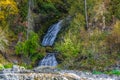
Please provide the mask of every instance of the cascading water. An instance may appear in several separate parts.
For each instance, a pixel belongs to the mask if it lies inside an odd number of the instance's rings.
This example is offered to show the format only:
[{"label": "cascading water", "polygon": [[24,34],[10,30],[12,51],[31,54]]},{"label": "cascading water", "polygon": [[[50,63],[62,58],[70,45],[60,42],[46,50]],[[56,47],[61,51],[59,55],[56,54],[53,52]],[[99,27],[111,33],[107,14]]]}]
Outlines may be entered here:
[{"label": "cascading water", "polygon": [[44,37],[42,43],[43,46],[52,46],[56,38],[59,31],[60,31],[61,27],[62,20],[57,23],[53,25],[49,28],[47,33]]},{"label": "cascading water", "polygon": [[55,55],[54,53],[47,53],[47,55],[43,58],[44,59],[39,62],[39,66],[56,66],[58,64],[56,60]]},{"label": "cascading water", "polygon": [[[57,23],[51,26],[50,27],[48,30],[47,34],[44,36],[42,43],[43,46],[52,46],[57,36],[57,35],[61,28],[62,20]],[[55,53],[47,53],[47,55],[39,62],[39,66],[56,66],[58,64],[55,57]]]}]

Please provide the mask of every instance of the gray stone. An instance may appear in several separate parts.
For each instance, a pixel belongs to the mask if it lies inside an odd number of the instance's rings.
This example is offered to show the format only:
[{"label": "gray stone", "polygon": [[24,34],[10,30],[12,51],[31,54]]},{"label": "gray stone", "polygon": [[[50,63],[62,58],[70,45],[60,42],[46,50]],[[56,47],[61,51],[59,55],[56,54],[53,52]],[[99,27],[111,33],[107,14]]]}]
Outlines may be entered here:
[{"label": "gray stone", "polygon": [[[13,67],[8,69],[4,69],[0,74],[0,80],[120,80],[120,76],[114,76],[116,75],[112,76],[104,74],[96,75],[89,72],[85,72],[72,70],[59,70],[59,71],[57,70],[56,69],[55,67],[37,67],[32,70],[28,70],[23,67],[17,66],[19,65],[14,65]],[[53,71],[55,70],[57,71]]]}]

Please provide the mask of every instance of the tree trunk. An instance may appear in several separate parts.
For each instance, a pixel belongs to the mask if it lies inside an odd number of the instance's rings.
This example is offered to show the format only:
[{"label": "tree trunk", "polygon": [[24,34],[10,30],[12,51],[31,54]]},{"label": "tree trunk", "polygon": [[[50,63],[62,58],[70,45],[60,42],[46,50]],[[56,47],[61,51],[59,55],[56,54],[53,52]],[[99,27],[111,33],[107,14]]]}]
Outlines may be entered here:
[{"label": "tree trunk", "polygon": [[86,26],[85,27],[87,31],[88,29],[88,21],[87,8],[87,4],[86,0],[84,0],[84,2],[85,14]]}]

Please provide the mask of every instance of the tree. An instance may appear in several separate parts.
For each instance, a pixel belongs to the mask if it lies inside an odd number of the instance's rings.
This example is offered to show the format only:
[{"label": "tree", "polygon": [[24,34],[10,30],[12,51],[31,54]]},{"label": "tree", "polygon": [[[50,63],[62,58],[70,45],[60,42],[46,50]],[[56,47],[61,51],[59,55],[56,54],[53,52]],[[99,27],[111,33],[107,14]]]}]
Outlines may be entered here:
[{"label": "tree", "polygon": [[111,0],[110,2],[109,9],[111,13],[112,16],[113,14],[116,18],[120,19],[120,0]]},{"label": "tree", "polygon": [[85,13],[86,25],[86,29],[88,29],[88,21],[87,10],[87,4],[86,0],[84,0],[85,6]]},{"label": "tree", "polygon": [[13,0],[0,0],[0,24],[4,24],[8,22],[5,21],[10,21],[9,18],[13,15],[17,14],[18,12],[18,10],[16,2]]},{"label": "tree", "polygon": [[0,0],[0,51],[2,52],[6,52],[6,48],[7,50],[6,46],[8,46],[8,38],[7,40],[8,33],[7,35],[8,29],[7,30],[9,23],[11,21],[10,17],[11,19],[12,15],[14,15],[18,13],[18,10],[16,2],[13,0]]}]

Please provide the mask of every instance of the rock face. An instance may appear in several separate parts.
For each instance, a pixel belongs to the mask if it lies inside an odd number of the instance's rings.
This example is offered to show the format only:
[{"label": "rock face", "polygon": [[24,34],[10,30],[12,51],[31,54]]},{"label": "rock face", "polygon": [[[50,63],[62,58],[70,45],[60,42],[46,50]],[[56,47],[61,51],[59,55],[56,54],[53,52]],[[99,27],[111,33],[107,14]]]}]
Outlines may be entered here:
[{"label": "rock face", "polygon": [[59,70],[54,67],[39,67],[35,68],[32,70],[27,70],[23,67],[22,67],[15,65],[14,64],[13,68],[8,69],[4,69],[4,70],[0,72],[0,80],[120,80],[120,77],[118,76],[109,76],[104,74],[100,75],[93,75],[92,73],[86,72],[77,71],[67,70]]}]

